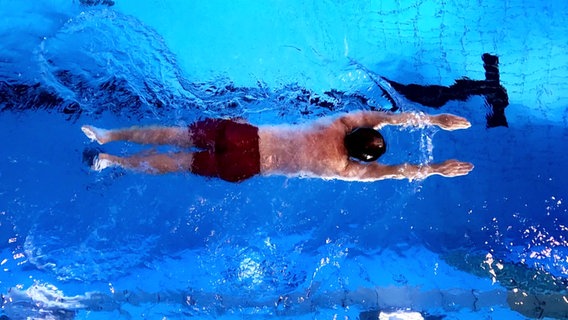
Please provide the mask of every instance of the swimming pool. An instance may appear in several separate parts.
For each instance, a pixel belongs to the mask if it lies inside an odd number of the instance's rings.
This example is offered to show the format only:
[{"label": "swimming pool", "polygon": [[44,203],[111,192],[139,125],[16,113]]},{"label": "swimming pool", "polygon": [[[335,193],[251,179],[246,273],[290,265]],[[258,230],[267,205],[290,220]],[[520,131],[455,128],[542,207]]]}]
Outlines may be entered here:
[{"label": "swimming pool", "polygon": [[[392,317],[450,319],[567,317],[568,258],[566,193],[568,118],[566,3],[542,4],[536,1],[304,1],[151,1],[115,0],[92,6],[69,0],[54,0],[30,4],[12,0],[1,0],[0,57],[0,133],[3,149],[0,165],[0,292],[3,296],[2,315],[9,318],[80,319],[266,318],[371,319]],[[486,128],[486,105],[482,97],[450,102],[437,111],[403,99],[403,110],[456,113],[471,120],[471,129],[449,133],[432,129],[390,129],[383,132],[390,143],[383,163],[416,162],[455,158],[476,164],[470,175],[452,179],[434,177],[421,181],[386,181],[362,183],[279,177],[258,177],[236,184],[189,175],[146,176],[119,170],[92,172],[82,162],[82,150],[92,146],[79,129],[83,123],[112,127],[159,123],[183,125],[202,117],[243,117],[255,124],[299,123],[342,112],[391,106],[373,79],[382,76],[401,83],[449,85],[461,77],[484,79],[481,55],[486,52],[500,56],[501,81],[508,91],[510,103],[506,110],[509,127]],[[105,150],[128,155],[141,149],[136,144],[105,145]]]}]

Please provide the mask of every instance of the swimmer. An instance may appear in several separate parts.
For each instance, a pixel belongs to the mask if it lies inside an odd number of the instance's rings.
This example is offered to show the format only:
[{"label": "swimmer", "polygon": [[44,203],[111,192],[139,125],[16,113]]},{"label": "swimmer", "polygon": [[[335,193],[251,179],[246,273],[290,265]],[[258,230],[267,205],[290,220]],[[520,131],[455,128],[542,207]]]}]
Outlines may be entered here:
[{"label": "swimmer", "polygon": [[117,141],[126,141],[143,144],[172,145],[183,148],[201,149],[194,152],[181,152],[166,154],[149,154],[120,157],[101,152],[93,158],[91,168],[98,171],[111,167],[118,167],[146,173],[191,172],[198,175],[218,178],[232,182],[239,182],[258,174],[266,176],[275,175],[310,177],[351,181],[373,181],[387,179],[423,179],[433,175],[452,177],[467,175],[474,167],[471,163],[451,160],[440,163],[424,165],[405,164],[395,165],[384,165],[375,161],[386,152],[387,143],[378,130],[387,125],[418,126],[433,125],[449,131],[468,128],[472,125],[464,118],[450,114],[428,115],[420,113],[392,113],[369,111],[359,111],[332,118],[323,118],[305,125],[256,126],[238,121],[219,119],[207,119],[193,123],[187,127],[164,127],[156,126],[106,130],[86,125],[81,128],[87,137],[101,144]]}]

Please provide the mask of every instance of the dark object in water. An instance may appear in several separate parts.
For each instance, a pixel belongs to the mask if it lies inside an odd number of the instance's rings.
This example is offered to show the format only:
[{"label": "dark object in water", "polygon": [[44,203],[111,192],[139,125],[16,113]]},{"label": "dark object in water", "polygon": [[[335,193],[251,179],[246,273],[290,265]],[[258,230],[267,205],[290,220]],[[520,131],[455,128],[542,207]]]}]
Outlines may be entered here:
[{"label": "dark object in water", "polygon": [[509,103],[506,89],[500,83],[500,78],[498,65],[499,61],[497,56],[486,53],[481,57],[484,63],[485,75],[486,80],[472,80],[468,78],[459,79],[450,87],[435,85],[422,86],[424,85],[410,84],[406,85],[384,78],[392,87],[395,90],[407,99],[411,101],[416,102],[428,107],[439,108],[451,100],[466,101],[470,96],[477,95],[484,96],[487,102],[493,111],[486,116],[488,128],[500,126],[508,127],[508,123],[504,111]]},{"label": "dark object in water", "polygon": [[82,155],[82,159],[83,163],[90,167],[93,166],[95,160],[102,151],[101,149],[97,148],[87,148],[83,151]]}]

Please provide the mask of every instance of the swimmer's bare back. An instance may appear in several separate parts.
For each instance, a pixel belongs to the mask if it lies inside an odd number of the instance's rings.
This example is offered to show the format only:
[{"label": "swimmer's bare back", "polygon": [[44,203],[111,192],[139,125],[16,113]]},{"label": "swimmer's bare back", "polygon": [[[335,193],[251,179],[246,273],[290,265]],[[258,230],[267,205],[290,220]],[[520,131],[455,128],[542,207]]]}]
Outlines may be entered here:
[{"label": "swimmer's bare back", "polygon": [[350,113],[334,119],[324,119],[302,126],[267,126],[259,128],[261,165],[261,172],[265,175],[279,174],[279,175],[312,177],[353,181],[373,181],[385,179],[422,179],[434,175],[449,177],[463,176],[469,173],[474,167],[471,163],[454,160],[448,160],[441,163],[425,165],[415,165],[406,163],[398,165],[384,165],[377,162],[363,163],[349,158],[344,143],[345,135],[354,129],[360,127],[371,127],[379,129],[387,125],[393,125],[423,127],[433,125],[449,131],[469,128],[471,124],[464,118],[449,114],[429,115],[418,113],[389,113],[368,111]]},{"label": "swimmer's bare back", "polygon": [[[466,119],[450,114],[430,115],[415,113],[390,113],[361,111],[348,114],[333,118],[326,118],[302,125],[258,126],[258,147],[260,167],[259,175],[283,175],[291,177],[313,177],[325,179],[336,179],[352,181],[373,181],[385,179],[423,179],[432,175],[439,175],[447,177],[454,177],[468,174],[473,168],[472,163],[449,160],[441,163],[425,165],[404,164],[396,165],[383,165],[377,162],[363,163],[349,158],[344,142],[346,134],[359,127],[371,127],[379,129],[387,125],[416,126],[420,127],[434,125],[446,130],[454,130],[470,128],[470,124]],[[83,126],[82,130],[89,138],[102,144],[114,141],[128,141],[147,144],[170,144],[186,148],[194,146],[191,132],[185,127],[136,127],[112,130],[99,129],[91,126]],[[130,157],[120,157],[100,152],[92,167],[97,170],[115,166],[148,173],[192,172],[193,152],[179,152],[168,154],[138,155]]]}]

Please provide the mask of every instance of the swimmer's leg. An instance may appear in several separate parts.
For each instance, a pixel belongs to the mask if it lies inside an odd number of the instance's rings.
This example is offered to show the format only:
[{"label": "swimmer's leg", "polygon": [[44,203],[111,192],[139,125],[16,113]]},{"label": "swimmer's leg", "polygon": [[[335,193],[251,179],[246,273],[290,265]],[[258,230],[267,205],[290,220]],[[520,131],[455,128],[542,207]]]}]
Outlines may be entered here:
[{"label": "swimmer's leg", "polygon": [[178,172],[190,172],[193,160],[193,153],[187,153],[159,154],[150,155],[125,157],[120,157],[104,153],[100,153],[94,160],[91,168],[96,171],[101,171],[104,169],[111,167],[120,167],[131,170],[145,173],[156,174],[160,174]]},{"label": "swimmer's leg", "polygon": [[187,127],[162,127],[158,126],[140,127],[135,127],[111,130],[102,129],[87,125],[85,125],[80,128],[85,134],[89,138],[93,141],[97,141],[99,144],[103,144],[114,141],[126,141],[144,144],[166,145],[174,145],[182,147],[191,147],[191,141]]}]

